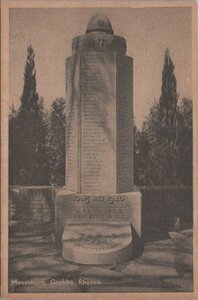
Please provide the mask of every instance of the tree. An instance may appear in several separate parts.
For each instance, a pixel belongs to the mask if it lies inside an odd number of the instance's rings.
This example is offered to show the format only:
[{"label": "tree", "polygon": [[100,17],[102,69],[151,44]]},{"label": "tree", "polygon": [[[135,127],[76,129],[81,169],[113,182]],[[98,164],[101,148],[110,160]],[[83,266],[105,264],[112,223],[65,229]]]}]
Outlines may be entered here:
[{"label": "tree", "polygon": [[65,132],[66,128],[65,111],[65,100],[62,98],[58,98],[52,103],[49,119],[48,129],[47,144],[49,158],[50,170],[50,183],[52,184],[61,186],[65,184],[65,137],[66,133]]},{"label": "tree", "polygon": [[[36,74],[34,58],[35,56],[32,46],[29,46],[27,50],[27,58],[25,67],[23,92],[21,98],[21,104],[15,116],[11,113],[10,124],[10,166],[14,175],[11,179],[10,184],[31,185],[45,185],[49,184],[49,166],[47,154],[46,144],[47,126],[43,104],[43,99],[39,97],[36,91]],[[14,123],[15,128],[12,127]]]},{"label": "tree", "polygon": [[[150,112],[143,124],[141,132],[138,133],[138,140],[135,142],[139,152],[138,167],[136,167],[137,172],[141,172],[136,176],[141,179],[139,184],[148,185],[186,185],[192,183],[192,174],[191,170],[192,166],[192,156],[191,152],[192,144],[192,108],[188,100],[183,100],[180,106],[178,104],[177,84],[174,72],[174,66],[168,48],[165,52],[163,69],[162,74],[162,78],[161,95],[159,101],[155,100],[150,110]],[[189,170],[185,172],[184,167]],[[139,162],[141,161],[141,166]]]},{"label": "tree", "polygon": [[35,112],[39,110],[39,106],[38,103],[39,97],[37,92],[36,91],[36,74],[34,58],[35,56],[32,46],[30,44],[27,49],[27,57],[24,75],[24,85],[23,92],[21,98],[21,106],[20,111],[25,113],[26,112],[35,111]]},{"label": "tree", "polygon": [[135,126],[134,127],[134,181],[135,185],[145,185],[146,183],[146,173],[145,175],[146,166],[148,159],[149,148],[150,146],[147,137],[144,132],[140,130]]},{"label": "tree", "polygon": [[169,138],[174,138],[176,126],[177,105],[178,97],[178,96],[176,88],[177,84],[176,79],[174,73],[174,69],[175,67],[170,56],[169,49],[167,48],[165,52],[164,63],[162,74],[162,80],[161,95],[159,101],[160,116],[161,118],[162,126],[168,135]]},{"label": "tree", "polygon": [[183,98],[181,103],[178,108],[177,130],[178,132],[178,140],[179,158],[178,173],[180,177],[181,184],[186,185],[192,185],[192,131],[192,102],[191,100],[187,98]]}]

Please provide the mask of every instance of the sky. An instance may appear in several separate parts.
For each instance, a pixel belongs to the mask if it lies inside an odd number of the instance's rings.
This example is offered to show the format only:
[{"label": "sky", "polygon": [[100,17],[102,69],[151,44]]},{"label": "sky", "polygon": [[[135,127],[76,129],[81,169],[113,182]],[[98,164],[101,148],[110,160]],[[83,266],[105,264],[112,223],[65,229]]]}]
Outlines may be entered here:
[{"label": "sky", "polygon": [[10,105],[14,104],[15,108],[19,107],[23,88],[23,78],[24,70],[27,54],[27,46],[32,44],[35,54],[35,61],[37,85],[37,91],[40,97],[44,98],[45,107],[49,110],[52,103],[56,98],[61,97],[66,98],[65,93],[65,59],[72,54],[71,48],[73,37],[85,34],[87,25],[91,17],[97,13],[105,15],[110,19],[115,34],[124,37],[127,43],[127,55],[133,57],[134,63],[133,75],[134,79],[133,101],[135,121],[136,125],[140,128],[144,119],[148,114],[151,105],[155,99],[159,99],[161,90],[161,74],[163,66],[164,57],[164,53],[167,47],[169,48],[171,57],[175,66],[175,74],[177,81],[177,91],[181,100],[184,96],[192,99],[192,47],[191,8],[160,8],[66,8],[10,8],[9,25],[9,97]]}]

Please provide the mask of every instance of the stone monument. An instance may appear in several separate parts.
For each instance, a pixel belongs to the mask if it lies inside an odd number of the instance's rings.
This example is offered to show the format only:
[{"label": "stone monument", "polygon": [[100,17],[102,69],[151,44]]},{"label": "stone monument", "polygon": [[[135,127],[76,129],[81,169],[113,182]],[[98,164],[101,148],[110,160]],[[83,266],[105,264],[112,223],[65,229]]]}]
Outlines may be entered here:
[{"label": "stone monument", "polygon": [[66,186],[57,193],[55,202],[56,244],[61,249],[63,258],[77,263],[92,264],[108,264],[126,261],[133,257],[134,239],[134,233],[141,238],[141,193],[134,187],[133,180],[133,67],[133,59],[126,55],[126,40],[122,37],[115,35],[108,17],[96,15],[89,22],[85,35],[74,37],[72,47],[72,56],[66,59]]}]

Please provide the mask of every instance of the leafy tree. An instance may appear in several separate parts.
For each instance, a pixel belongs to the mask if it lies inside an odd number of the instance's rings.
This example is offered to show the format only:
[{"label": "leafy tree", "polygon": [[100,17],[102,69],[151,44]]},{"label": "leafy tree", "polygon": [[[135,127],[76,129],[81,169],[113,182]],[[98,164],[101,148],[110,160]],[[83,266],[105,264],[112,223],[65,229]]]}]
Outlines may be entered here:
[{"label": "leafy tree", "polygon": [[177,82],[174,74],[174,70],[175,66],[174,66],[168,49],[166,49],[165,53],[163,70],[162,73],[162,79],[161,96],[159,100],[159,104],[160,114],[162,125],[161,127],[164,129],[165,133],[169,138],[174,139],[176,131],[175,132],[176,126],[177,106],[178,96],[176,88]]},{"label": "leafy tree", "polygon": [[46,145],[47,126],[43,104],[43,99],[39,97],[36,91],[36,74],[34,58],[34,52],[32,46],[29,46],[27,50],[27,57],[24,75],[24,86],[21,98],[21,105],[19,109],[15,114],[11,113],[10,124],[10,169],[13,176],[10,177],[10,184],[29,185],[45,185],[49,184],[49,168]]},{"label": "leafy tree", "polygon": [[[137,161],[138,166],[136,167],[137,173],[136,175],[139,179],[139,184],[148,185],[171,185],[190,184],[192,181],[192,156],[191,152],[192,144],[192,109],[189,100],[183,100],[180,106],[178,104],[178,96],[176,86],[177,85],[174,73],[174,67],[168,48],[165,53],[163,70],[162,73],[162,80],[161,95],[159,101],[155,100],[151,108],[148,116],[143,124],[142,129],[138,134],[136,144],[136,148],[138,149],[139,157]],[[184,166],[186,167],[186,171],[184,170]]]},{"label": "leafy tree", "polygon": [[145,185],[146,181],[145,174],[145,168],[147,163],[149,150],[150,145],[144,132],[140,130],[135,126],[134,129],[134,181],[135,185]]},{"label": "leafy tree", "polygon": [[187,98],[183,98],[181,103],[178,108],[177,128],[178,134],[178,139],[177,143],[178,143],[179,154],[178,175],[180,178],[181,184],[186,185],[192,185],[192,131],[192,102],[191,100]]},{"label": "leafy tree", "polygon": [[52,184],[61,186],[65,184],[65,131],[66,127],[65,114],[65,100],[62,98],[58,98],[52,103],[49,119],[48,128],[47,145],[49,158],[50,170],[50,183]]}]

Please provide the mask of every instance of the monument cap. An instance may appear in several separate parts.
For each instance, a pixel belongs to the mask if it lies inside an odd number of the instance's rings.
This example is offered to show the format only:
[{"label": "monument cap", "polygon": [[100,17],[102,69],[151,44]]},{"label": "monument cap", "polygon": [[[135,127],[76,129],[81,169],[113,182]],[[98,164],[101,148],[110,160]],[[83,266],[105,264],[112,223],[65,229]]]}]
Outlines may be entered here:
[{"label": "monument cap", "polygon": [[86,34],[89,33],[99,31],[105,32],[109,34],[114,34],[112,26],[110,20],[105,16],[97,14],[98,15],[93,16],[90,20],[87,27]]}]

